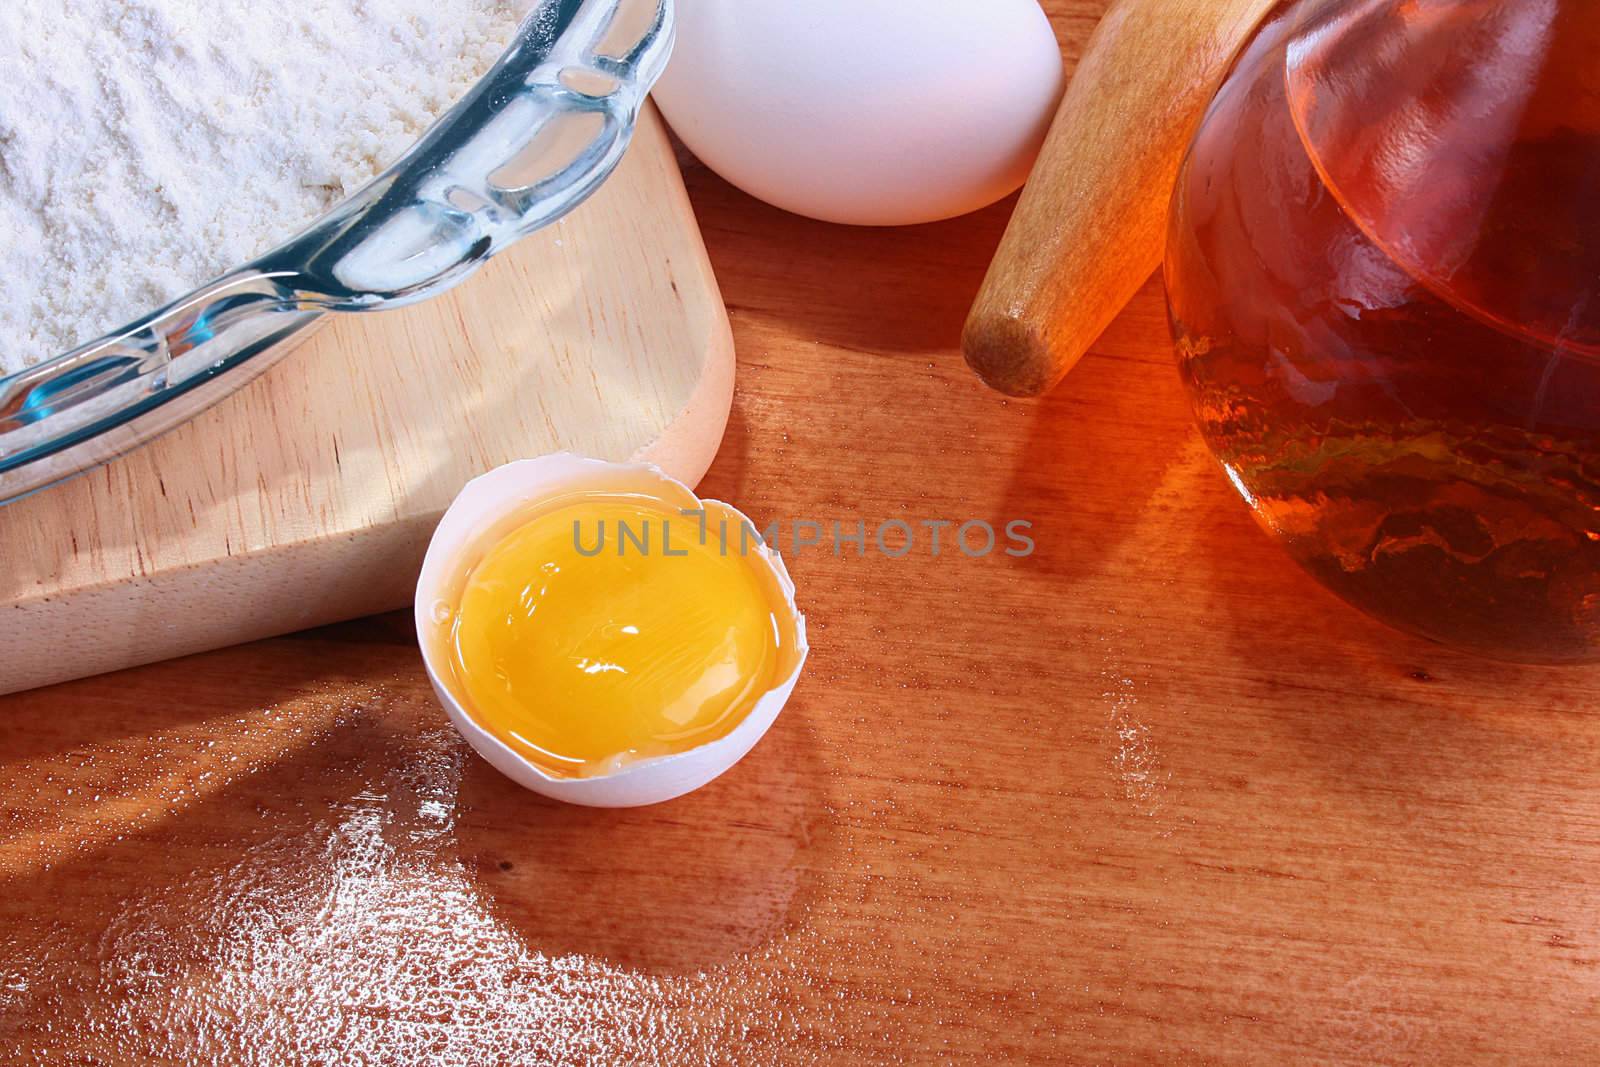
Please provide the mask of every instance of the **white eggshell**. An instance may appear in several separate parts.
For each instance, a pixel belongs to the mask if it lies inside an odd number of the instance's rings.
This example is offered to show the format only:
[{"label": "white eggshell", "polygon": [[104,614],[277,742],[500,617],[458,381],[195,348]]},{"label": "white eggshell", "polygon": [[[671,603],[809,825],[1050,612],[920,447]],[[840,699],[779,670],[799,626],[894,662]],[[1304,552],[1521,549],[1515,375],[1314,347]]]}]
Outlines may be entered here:
[{"label": "white eggshell", "polygon": [[959,215],[1001,199],[1024,183],[1063,89],[1063,67],[1051,25],[1036,0],[678,0],[678,30],[673,59],[653,95],[675,132],[704,163],[749,194],[787,210],[833,222],[872,225],[915,224]]},{"label": "white eggshell", "polygon": [[459,732],[491,765],[526,788],[558,800],[595,807],[641,806],[671,799],[707,784],[739,761],[769,729],[794,689],[808,652],[804,618],[795,607],[794,586],[779,555],[763,544],[749,558],[771,568],[795,621],[796,660],[792,671],[754,705],[743,721],[724,737],[684,753],[626,764],[611,773],[585,778],[556,778],[545,773],[476,722],[444,682],[448,669],[436,660],[447,643],[439,638],[449,619],[438,610],[451,583],[485,547],[485,533],[524,507],[572,489],[636,489],[643,481],[654,491],[694,509],[701,502],[694,492],[653,465],[609,463],[565,453],[505,464],[468,483],[450,506],[433,534],[417,585],[414,617],[426,669],[436,694]]}]

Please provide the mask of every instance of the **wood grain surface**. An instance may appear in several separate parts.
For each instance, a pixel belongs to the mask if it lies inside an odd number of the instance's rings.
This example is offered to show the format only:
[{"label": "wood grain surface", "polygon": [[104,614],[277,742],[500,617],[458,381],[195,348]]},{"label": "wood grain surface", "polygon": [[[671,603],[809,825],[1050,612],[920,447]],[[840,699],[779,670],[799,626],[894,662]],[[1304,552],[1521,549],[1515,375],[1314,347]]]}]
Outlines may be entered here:
[{"label": "wood grain surface", "polygon": [[693,484],[716,453],[731,399],[734,365],[728,323],[663,125],[649,107],[624,162],[597,195],[562,222],[519,243],[451,293],[402,311],[325,319],[316,334],[252,383],[153,443],[82,477],[0,509],[1,693],[392,609],[408,604],[428,535],[464,481],[508,460],[564,449],[611,459],[648,458]]},{"label": "wood grain surface", "polygon": [[[789,563],[811,624],[812,658],[785,715],[745,762],[701,792],[660,807],[610,813],[561,807],[517,790],[465,750],[428,693],[406,616],[375,618],[0,700],[0,1062],[221,1064],[634,1062],[1445,1063],[1588,1062],[1600,1046],[1600,804],[1589,788],[1600,756],[1600,673],[1487,665],[1396,634],[1352,612],[1308,580],[1257,529],[1194,434],[1173,367],[1158,286],[1146,287],[1060,388],[1042,401],[1006,401],[973,380],[955,340],[1010,206],[903,232],[841,229],[782,215],[693,170],[689,186],[734,323],[740,376],[728,437],[702,488],[766,520],[1030,519],[1038,548],[1032,558],[794,554]],[[1082,5],[1055,3],[1058,28],[1093,20]]]}]

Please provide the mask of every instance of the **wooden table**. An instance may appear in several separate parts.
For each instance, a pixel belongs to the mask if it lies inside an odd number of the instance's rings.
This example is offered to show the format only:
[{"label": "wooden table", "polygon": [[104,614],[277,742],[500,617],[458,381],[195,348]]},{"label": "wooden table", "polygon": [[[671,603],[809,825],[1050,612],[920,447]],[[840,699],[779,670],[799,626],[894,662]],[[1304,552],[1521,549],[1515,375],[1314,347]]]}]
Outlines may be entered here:
[{"label": "wooden table", "polygon": [[[790,561],[815,645],[806,674],[780,723],[743,764],[702,792],[657,808],[612,813],[561,807],[518,790],[467,751],[429,695],[406,618],[394,615],[0,700],[0,1060],[9,1063],[854,1062],[977,1058],[1063,1062],[1502,1062],[1593,1058],[1600,1047],[1600,844],[1598,673],[1489,666],[1395,634],[1347,609],[1302,575],[1259,533],[1192,431],[1166,339],[1159,287],[1149,285],[1059,392],[1039,402],[1006,401],[975,384],[952,344],[1010,205],[937,226],[881,232],[837,228],[778,214],[695,169],[690,184],[737,329],[741,378],[729,437],[704,487],[761,520],[1029,519],[1038,551],[1027,559],[801,553]],[[1093,21],[1093,1],[1053,5],[1066,37]]]}]

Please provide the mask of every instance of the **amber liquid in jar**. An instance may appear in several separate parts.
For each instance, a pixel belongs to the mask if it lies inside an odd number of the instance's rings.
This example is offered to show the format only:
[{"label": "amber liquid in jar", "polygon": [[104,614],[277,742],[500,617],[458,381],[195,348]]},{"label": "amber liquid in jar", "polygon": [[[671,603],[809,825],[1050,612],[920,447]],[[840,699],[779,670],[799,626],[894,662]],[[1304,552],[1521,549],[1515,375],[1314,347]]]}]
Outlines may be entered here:
[{"label": "amber liquid in jar", "polygon": [[[1352,160],[1336,190],[1325,180],[1327,143],[1309,153],[1284,66],[1301,4],[1286,4],[1266,22],[1238,60],[1201,126],[1175,193],[1165,278],[1181,370],[1207,442],[1262,524],[1317,578],[1354,605],[1402,629],[1495,657],[1540,662],[1600,660],[1600,308],[1569,306],[1600,277],[1600,153],[1590,119],[1561,113],[1595,101],[1547,84],[1522,104],[1516,134],[1488,198],[1470,206],[1473,234],[1441,230],[1437,247],[1469,248],[1470,262],[1447,264],[1433,278],[1381,240],[1386,232],[1426,233],[1432,214],[1390,217],[1387,232],[1358,224],[1347,206],[1369,200],[1372,160]],[[1466,212],[1455,192],[1483,163],[1469,138],[1436,154],[1420,204]],[[1574,15],[1587,26],[1592,45],[1600,16]],[[1440,135],[1473,130],[1470,120]],[[1600,63],[1592,51],[1574,61]]]}]

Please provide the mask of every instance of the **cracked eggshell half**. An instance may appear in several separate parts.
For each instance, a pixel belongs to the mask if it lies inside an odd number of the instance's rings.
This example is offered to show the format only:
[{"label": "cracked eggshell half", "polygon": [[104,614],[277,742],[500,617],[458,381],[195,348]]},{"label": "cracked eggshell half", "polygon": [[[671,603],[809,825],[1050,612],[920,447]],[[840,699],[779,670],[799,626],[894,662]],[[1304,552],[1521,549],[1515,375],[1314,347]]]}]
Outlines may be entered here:
[{"label": "cracked eggshell half", "polygon": [[768,731],[790,696],[808,653],[804,616],[796,609],[794,585],[780,556],[764,543],[753,547],[747,556],[752,566],[764,568],[781,594],[782,606],[792,615],[794,642],[772,688],[757,699],[730,733],[685,752],[628,762],[589,777],[556,777],[532,763],[476,721],[450,686],[449,646],[453,588],[486,552],[523,520],[528,511],[565,494],[579,492],[642,492],[686,509],[706,508],[709,517],[719,512],[736,525],[750,521],[727,503],[699,499],[690,488],[649,463],[609,463],[565,453],[504,464],[467,484],[446,511],[432,537],[416,588],[414,619],[426,669],[435,692],[458,731],[478,753],[503,774],[532,791],[566,802],[597,807],[623,807],[653,804],[685,794],[713,780],[738,762]]}]

